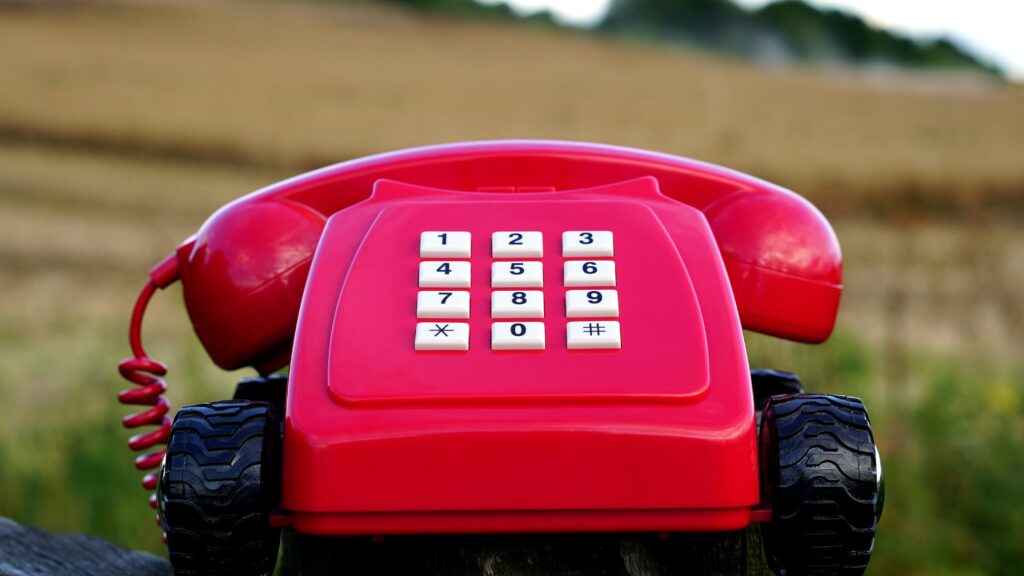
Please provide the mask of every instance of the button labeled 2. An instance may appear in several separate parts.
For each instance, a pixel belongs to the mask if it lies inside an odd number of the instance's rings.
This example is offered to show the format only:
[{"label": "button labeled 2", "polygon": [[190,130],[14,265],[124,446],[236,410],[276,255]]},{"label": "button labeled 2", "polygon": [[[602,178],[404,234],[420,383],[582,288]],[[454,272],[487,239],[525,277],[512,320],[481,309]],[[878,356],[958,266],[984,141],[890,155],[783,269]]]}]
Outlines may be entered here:
[{"label": "button labeled 2", "polygon": [[545,348],[545,334],[543,322],[497,322],[492,325],[492,350],[540,350]]},{"label": "button labeled 2", "polygon": [[442,288],[446,287],[455,288],[470,288],[470,263],[466,261],[426,261],[419,264],[419,287],[427,288],[431,287]]},{"label": "button labeled 2", "polygon": [[543,256],[543,241],[541,232],[531,231],[503,231],[492,233],[492,258],[539,258]]},{"label": "button labeled 2", "polygon": [[417,299],[417,318],[445,318],[460,319],[469,318],[470,310],[470,294],[466,291],[419,291]]},{"label": "button labeled 2", "polygon": [[565,231],[563,235],[563,257],[609,257],[614,256],[613,235],[611,231]]},{"label": "button labeled 2", "polygon": [[566,293],[566,317],[571,318],[613,318],[619,316],[618,296],[616,290],[571,290]]},{"label": "button labeled 2", "polygon": [[425,258],[471,258],[471,233],[461,231],[426,231],[421,233],[420,246],[420,257]]}]

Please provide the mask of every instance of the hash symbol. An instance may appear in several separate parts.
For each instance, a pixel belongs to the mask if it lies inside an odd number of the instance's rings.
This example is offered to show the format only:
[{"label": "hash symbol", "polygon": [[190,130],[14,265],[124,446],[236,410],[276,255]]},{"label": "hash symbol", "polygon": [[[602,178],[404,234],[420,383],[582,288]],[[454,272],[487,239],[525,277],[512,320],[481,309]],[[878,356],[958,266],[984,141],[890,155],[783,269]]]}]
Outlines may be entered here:
[{"label": "hash symbol", "polygon": [[600,324],[589,323],[582,329],[589,335],[600,335],[607,330]]},{"label": "hash symbol", "polygon": [[443,336],[447,337],[449,336],[448,332],[450,329],[446,323],[443,327],[439,324],[435,324],[431,331],[434,332],[434,337]]}]

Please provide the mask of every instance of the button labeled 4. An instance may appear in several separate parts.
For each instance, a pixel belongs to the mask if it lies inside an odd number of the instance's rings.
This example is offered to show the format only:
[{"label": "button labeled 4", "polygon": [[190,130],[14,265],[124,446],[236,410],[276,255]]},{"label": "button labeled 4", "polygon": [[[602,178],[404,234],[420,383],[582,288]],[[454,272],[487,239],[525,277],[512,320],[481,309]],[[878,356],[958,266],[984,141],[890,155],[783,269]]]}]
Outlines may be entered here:
[{"label": "button labeled 4", "polygon": [[431,287],[437,287],[466,288],[470,287],[470,263],[466,261],[426,261],[419,264],[419,286],[424,288]]}]

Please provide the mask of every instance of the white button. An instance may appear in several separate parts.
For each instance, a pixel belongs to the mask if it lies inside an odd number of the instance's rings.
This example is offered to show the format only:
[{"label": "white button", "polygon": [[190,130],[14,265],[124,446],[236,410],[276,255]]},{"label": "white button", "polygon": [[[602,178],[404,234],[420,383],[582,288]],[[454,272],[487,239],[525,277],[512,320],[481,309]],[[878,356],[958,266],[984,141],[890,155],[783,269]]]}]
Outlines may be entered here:
[{"label": "white button", "polygon": [[610,286],[616,286],[615,261],[589,261],[577,260],[577,261],[564,261],[564,285],[568,287],[587,286],[599,287]]},{"label": "white button", "polygon": [[583,257],[604,256],[609,257],[614,256],[613,239],[612,231],[565,231],[563,235],[563,257]]},{"label": "white button", "polygon": [[492,307],[491,316],[497,318],[544,318],[544,303],[542,291],[494,291],[492,295]]},{"label": "white button", "polygon": [[539,258],[543,256],[542,232],[509,231],[493,232],[492,239],[492,258]]},{"label": "white button", "polygon": [[506,287],[510,288],[531,287],[543,287],[543,270],[542,263],[538,261],[529,261],[525,262],[492,262],[492,287]]},{"label": "white button", "polygon": [[469,349],[469,323],[423,322],[416,325],[415,350],[459,350],[463,351]]},{"label": "white button", "polygon": [[491,342],[493,350],[539,350],[545,348],[545,331],[543,322],[497,322],[492,325],[492,335]]},{"label": "white button", "polygon": [[469,258],[471,254],[471,236],[470,232],[450,231],[426,231],[421,233],[420,246],[420,257],[425,258]]},{"label": "white button", "polygon": [[619,322],[615,321],[591,321],[589,322],[568,322],[567,327],[567,348],[572,349],[620,349],[621,345]]},{"label": "white button", "polygon": [[616,290],[571,290],[566,293],[566,317],[571,318],[613,318],[619,316],[618,298]]},{"label": "white button", "polygon": [[468,291],[419,291],[417,299],[417,318],[469,318],[469,312],[470,296]]},{"label": "white button", "polygon": [[470,263],[466,261],[429,261],[420,263],[419,272],[419,287],[437,287],[466,288],[470,287]]}]

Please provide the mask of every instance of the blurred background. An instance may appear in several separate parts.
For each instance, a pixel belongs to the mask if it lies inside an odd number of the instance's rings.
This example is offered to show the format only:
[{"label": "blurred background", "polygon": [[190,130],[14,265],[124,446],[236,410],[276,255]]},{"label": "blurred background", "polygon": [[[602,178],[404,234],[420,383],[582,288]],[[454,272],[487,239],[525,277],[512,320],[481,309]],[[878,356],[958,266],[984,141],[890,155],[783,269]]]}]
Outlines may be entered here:
[{"label": "blurred background", "polygon": [[[128,547],[163,553],[119,420],[117,361],[127,355],[128,314],[149,269],[229,199],[307,169],[395,148],[471,139],[550,138],[593,141],[680,154],[737,168],[793,189],[815,202],[836,226],[845,254],[846,289],[836,335],[821,347],[791,344],[749,334],[751,365],[798,371],[809,389],[862,396],[870,409],[887,473],[887,502],[870,574],[1012,574],[1024,564],[1024,104],[1024,41],[1018,31],[1024,12],[1014,1],[829,0],[779,2],[711,0],[520,0],[512,4],[466,0],[219,0],[71,1],[0,0],[0,514],[25,524],[100,535]],[[148,349],[168,365],[173,406],[228,397],[241,374],[218,373],[192,334],[177,287],[156,298],[145,325]]]}]

